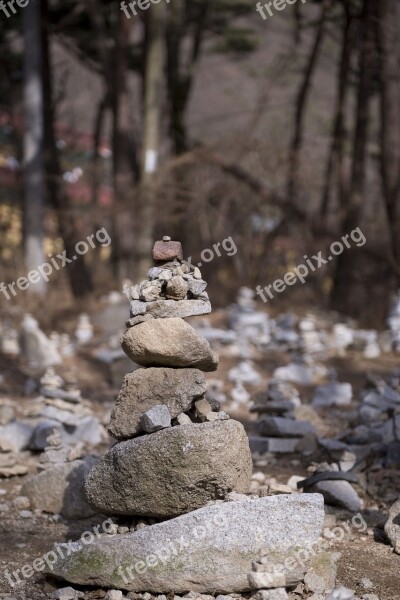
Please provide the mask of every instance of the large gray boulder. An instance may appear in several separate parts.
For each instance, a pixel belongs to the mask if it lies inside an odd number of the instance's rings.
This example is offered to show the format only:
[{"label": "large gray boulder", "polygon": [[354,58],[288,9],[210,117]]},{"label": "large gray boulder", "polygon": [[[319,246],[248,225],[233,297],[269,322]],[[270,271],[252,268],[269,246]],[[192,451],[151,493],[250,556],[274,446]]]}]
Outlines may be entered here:
[{"label": "large gray boulder", "polygon": [[139,369],[126,375],[115,406],[112,412],[109,430],[110,435],[118,439],[130,438],[142,431],[140,420],[141,416],[154,406],[163,404],[167,406],[172,418],[176,418],[180,413],[189,411],[194,401],[202,397],[208,388],[203,372],[195,369],[149,368],[147,369]]},{"label": "large gray boulder", "polygon": [[195,330],[181,318],[166,318],[147,321],[127,330],[122,339],[122,348],[129,358],[141,366],[185,367],[193,367],[207,372],[216,370],[218,366],[218,355],[212,351],[208,342],[197,334]]},{"label": "large gray boulder", "polygon": [[270,560],[272,565],[284,565],[287,581],[298,581],[307,568],[306,552],[300,553],[301,547],[305,549],[316,543],[320,535],[324,520],[323,499],[318,495],[299,494],[268,497],[241,502],[230,502],[218,503],[168,521],[157,524],[129,534],[101,537],[89,545],[79,542],[70,545],[71,552],[62,558],[55,552],[57,558],[48,573],[76,584],[159,594],[171,592],[181,594],[191,591],[208,594],[243,592],[249,589],[247,574],[251,571],[252,561],[258,560],[260,549]]},{"label": "large gray boulder", "polygon": [[61,514],[68,519],[83,519],[91,516],[97,512],[88,504],[84,489],[84,481],[90,470],[98,460],[93,457],[89,457],[84,460],[79,460],[55,465],[47,468],[39,474],[33,476],[24,483],[21,494],[29,498],[31,507],[52,514]]},{"label": "large gray boulder", "polygon": [[252,461],[247,436],[242,425],[233,420],[177,426],[116,444],[98,463],[91,471],[86,481],[86,492],[90,503],[99,512],[112,515],[141,515],[160,518],[170,518],[196,509],[215,499],[222,499],[232,491],[246,493],[249,489],[252,471]]}]

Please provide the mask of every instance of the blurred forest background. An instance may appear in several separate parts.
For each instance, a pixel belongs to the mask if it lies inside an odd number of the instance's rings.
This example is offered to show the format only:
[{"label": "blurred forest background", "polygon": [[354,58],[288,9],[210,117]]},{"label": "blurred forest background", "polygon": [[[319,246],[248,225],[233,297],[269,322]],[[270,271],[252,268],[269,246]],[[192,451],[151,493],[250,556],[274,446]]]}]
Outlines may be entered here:
[{"label": "blurred forest background", "polygon": [[93,250],[53,276],[51,282],[20,293],[14,302],[31,307],[34,303],[81,302],[112,289],[120,289],[124,279],[139,280],[149,266],[153,241],[166,234],[183,242],[185,256],[198,256],[201,250],[232,235],[239,252],[232,258],[220,257],[203,270],[217,304],[229,303],[240,285],[265,286],[302,261],[304,253],[325,251],[329,244],[359,226],[367,238],[366,246],[349,250],[308,279],[307,285],[291,288],[275,302],[308,302],[330,307],[375,325],[383,323],[393,291],[400,284],[400,94],[399,9],[397,0],[343,0],[299,1],[265,21],[256,11],[256,0],[164,0],[128,19],[117,0],[32,0],[9,18],[0,10],[0,230],[1,280],[10,283],[47,260],[47,254],[65,249],[70,257],[76,243],[105,226],[113,241],[110,248]]}]

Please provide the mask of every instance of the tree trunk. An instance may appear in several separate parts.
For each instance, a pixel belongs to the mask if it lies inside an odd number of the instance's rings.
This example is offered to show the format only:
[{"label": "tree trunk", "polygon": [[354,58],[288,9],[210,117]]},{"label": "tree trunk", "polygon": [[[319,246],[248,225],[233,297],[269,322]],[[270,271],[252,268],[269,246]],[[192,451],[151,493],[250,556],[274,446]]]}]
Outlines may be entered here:
[{"label": "tree trunk", "polygon": [[[347,234],[361,225],[362,216],[363,198],[366,177],[367,155],[367,148],[369,129],[369,112],[372,93],[375,61],[376,39],[374,34],[376,14],[374,4],[375,0],[364,0],[360,26],[362,33],[360,55],[360,73],[358,85],[356,113],[355,119],[356,125],[354,134],[353,153],[351,180],[346,200],[341,210],[340,218],[342,235]],[[332,308],[355,316],[359,315],[359,307],[364,301],[368,302],[366,283],[360,279],[361,270],[358,266],[360,261],[364,258],[360,249],[342,253],[338,258],[331,297]]]},{"label": "tree trunk", "polygon": [[133,120],[132,116],[133,106],[129,93],[128,84],[128,61],[131,24],[122,11],[119,11],[116,38],[116,44],[114,58],[114,84],[112,92],[113,104],[113,173],[114,179],[115,211],[113,217],[113,243],[112,261],[119,283],[124,279],[132,276],[135,254],[134,215],[134,185],[138,178],[139,167],[138,167],[136,150],[133,139]]},{"label": "tree trunk", "polygon": [[139,276],[144,276],[151,263],[151,255],[154,231],[154,196],[153,181],[158,167],[160,151],[162,94],[165,59],[165,34],[167,10],[165,1],[151,6],[147,13],[147,31],[146,58],[144,78],[144,123],[141,171],[140,207],[137,231],[137,270]]},{"label": "tree trunk", "polygon": [[338,195],[340,206],[344,206],[346,194],[346,185],[347,179],[345,171],[344,156],[344,148],[346,128],[345,127],[345,107],[347,98],[352,52],[354,40],[354,20],[350,9],[349,0],[344,0],[344,17],[342,46],[338,78],[338,87],[332,141],[326,168],[325,179],[320,212],[320,216],[323,220],[328,216],[332,179],[336,169],[338,184]]},{"label": "tree trunk", "polygon": [[[54,124],[55,117],[54,113],[52,89],[52,79],[48,31],[48,9],[47,0],[41,0],[42,10],[42,43],[43,65],[43,87],[45,134],[45,158],[47,191],[49,198],[57,213],[59,230],[67,256],[71,259],[76,254],[75,245],[83,239],[79,220],[74,215],[73,208],[63,187],[61,169],[58,153],[55,141]],[[91,274],[85,262],[85,256],[80,256],[77,260],[67,265],[67,272],[73,294],[77,297],[84,296],[92,291]]]},{"label": "tree trunk", "polygon": [[400,72],[398,26],[399,20],[399,9],[397,0],[379,0],[378,34],[380,65],[380,83],[381,135],[381,170],[382,184],[390,235],[391,254],[392,262],[396,274],[397,284],[400,285]]},{"label": "tree trunk", "polygon": [[321,8],[321,14],[317,26],[314,39],[301,85],[298,94],[296,102],[295,119],[295,129],[291,145],[289,159],[289,170],[287,190],[288,200],[294,202],[298,195],[300,160],[300,155],[303,139],[304,122],[308,99],[313,76],[316,68],[325,31],[327,13],[331,4],[331,0],[323,0]]},{"label": "tree trunk", "polygon": [[[25,119],[23,153],[24,159],[24,189],[25,193],[24,220],[25,266],[28,272],[35,269],[45,262],[43,244],[44,198],[45,191],[44,176],[44,132],[43,109],[42,70],[41,28],[41,8],[40,3],[34,2],[27,5],[22,12],[23,37],[24,43],[23,66],[23,83]],[[40,282],[29,288],[31,292],[42,296],[46,295],[46,283],[42,278]]]}]

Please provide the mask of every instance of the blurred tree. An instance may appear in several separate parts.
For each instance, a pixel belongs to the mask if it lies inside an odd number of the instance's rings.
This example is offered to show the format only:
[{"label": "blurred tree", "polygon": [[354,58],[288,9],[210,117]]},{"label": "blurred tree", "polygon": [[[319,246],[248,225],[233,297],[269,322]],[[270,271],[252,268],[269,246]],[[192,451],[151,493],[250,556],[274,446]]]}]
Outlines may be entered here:
[{"label": "blurred tree", "polygon": [[[368,153],[367,153],[370,130],[370,110],[377,70],[376,37],[375,33],[377,14],[377,7],[374,0],[364,0],[360,20],[360,29],[361,35],[359,55],[359,74],[357,88],[356,114],[354,118],[355,124],[353,135],[352,168],[344,201],[341,207],[339,226],[341,235],[349,234],[353,230],[361,226],[363,213],[367,163]],[[358,315],[360,302],[368,301],[368,289],[363,282],[357,264],[360,259],[360,253],[342,253],[337,260],[331,297],[332,304],[336,309],[349,314]]]},{"label": "blurred tree", "polygon": [[158,167],[160,159],[161,127],[161,113],[163,98],[163,87],[165,72],[165,58],[166,54],[165,37],[167,14],[167,6],[165,1],[151,6],[146,15],[146,44],[144,82],[143,136],[141,162],[141,171],[140,208],[138,216],[137,241],[137,272],[139,276],[144,276],[152,263],[151,258],[154,230],[154,196],[153,179]]},{"label": "blurred tree", "polygon": [[397,284],[400,285],[400,54],[398,29],[400,20],[399,3],[395,0],[380,0],[379,5],[378,33],[379,51],[380,112],[381,128],[381,168],[382,186],[389,228],[392,266],[396,274]]},{"label": "blurred tree", "polygon": [[[41,16],[41,6],[39,2],[30,2],[22,12],[22,25],[24,46],[23,57],[23,76],[24,110],[25,117],[23,155],[24,153],[24,230],[25,266],[28,272],[34,270],[44,262],[43,237],[44,199],[45,188],[44,181],[44,112],[42,78]],[[39,282],[28,288],[29,292],[44,296],[46,292],[46,282],[41,278]]]},{"label": "blurred tree", "polygon": [[[42,14],[42,40],[43,74],[42,78],[44,105],[44,129],[46,180],[48,197],[57,214],[59,231],[64,244],[67,257],[71,260],[76,254],[75,246],[84,237],[81,229],[79,215],[76,214],[74,207],[64,188],[58,148],[57,148],[54,128],[55,124],[55,110],[53,98],[53,78],[49,44],[49,9],[47,0],[41,0]],[[93,288],[91,274],[83,255],[76,260],[68,264],[67,273],[74,296],[81,297],[91,292]]]}]

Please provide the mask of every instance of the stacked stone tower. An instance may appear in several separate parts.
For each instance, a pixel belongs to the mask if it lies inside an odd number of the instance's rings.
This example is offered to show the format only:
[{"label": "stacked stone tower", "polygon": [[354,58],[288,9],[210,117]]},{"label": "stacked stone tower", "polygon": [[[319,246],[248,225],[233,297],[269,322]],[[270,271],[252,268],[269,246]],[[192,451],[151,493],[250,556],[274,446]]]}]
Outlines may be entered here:
[{"label": "stacked stone tower", "polygon": [[99,512],[112,515],[138,515],[162,519],[174,517],[202,507],[212,500],[223,499],[231,492],[247,493],[250,485],[252,466],[249,445],[243,426],[229,417],[218,405],[210,405],[205,398],[207,387],[204,372],[217,370],[218,358],[209,345],[183,318],[211,312],[211,308],[199,268],[192,270],[183,262],[181,243],[165,238],[154,245],[153,258],[156,266],[149,271],[147,280],[125,291],[130,299],[131,318],[127,323],[128,328],[122,340],[122,348],[131,359],[142,367],[126,375],[112,415],[108,432],[120,441],[105,455],[91,472],[86,483],[86,490],[89,501]]},{"label": "stacked stone tower", "polygon": [[[324,520],[323,499],[319,494],[284,495],[269,497],[248,496],[252,467],[248,440],[242,424],[230,418],[215,404],[211,405],[204,396],[207,388],[204,372],[217,370],[218,358],[207,343],[183,318],[208,313],[212,310],[199,269],[192,270],[183,262],[181,244],[165,238],[154,245],[153,256],[156,266],[149,271],[147,280],[126,290],[130,300],[131,314],[122,342],[123,351],[141,367],[127,374],[112,414],[109,431],[118,441],[92,469],[86,480],[86,495],[96,511],[110,515],[136,516],[157,518],[160,522],[115,535],[105,535],[88,543],[84,539],[68,545],[68,554],[60,546],[52,553],[55,559],[46,572],[73,583],[139,592],[185,594],[189,591],[210,594],[248,591],[253,585],[247,577],[261,549],[271,562],[268,568],[281,567],[290,553],[317,541]],[[304,569],[294,559],[279,580],[266,581],[271,587],[291,585],[301,579]],[[287,598],[284,586],[273,590],[282,598]]]}]

